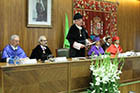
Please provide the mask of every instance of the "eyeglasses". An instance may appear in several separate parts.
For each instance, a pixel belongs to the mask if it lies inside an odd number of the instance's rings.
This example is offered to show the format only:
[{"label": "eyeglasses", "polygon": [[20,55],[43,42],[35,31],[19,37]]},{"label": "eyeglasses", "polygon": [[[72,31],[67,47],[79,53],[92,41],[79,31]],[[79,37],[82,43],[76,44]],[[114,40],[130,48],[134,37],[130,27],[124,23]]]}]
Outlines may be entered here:
[{"label": "eyeglasses", "polygon": [[40,41],[47,42],[47,40],[46,40],[42,40]]},{"label": "eyeglasses", "polygon": [[21,42],[18,40],[13,40],[16,42]]}]

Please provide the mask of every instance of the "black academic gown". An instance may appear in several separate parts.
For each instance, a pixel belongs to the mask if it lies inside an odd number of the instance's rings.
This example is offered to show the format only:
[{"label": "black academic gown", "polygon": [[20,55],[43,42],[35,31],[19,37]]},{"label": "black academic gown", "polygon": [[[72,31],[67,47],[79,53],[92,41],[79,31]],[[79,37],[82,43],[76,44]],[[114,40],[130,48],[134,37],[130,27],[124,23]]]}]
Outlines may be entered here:
[{"label": "black academic gown", "polygon": [[102,45],[103,50],[106,51],[106,49],[111,45],[109,45],[106,43]]},{"label": "black academic gown", "polygon": [[30,58],[33,59],[34,59],[34,58],[38,60],[39,59],[43,60],[41,61],[47,60],[50,55],[52,55],[52,54],[49,48],[46,46],[45,53],[43,53],[43,51],[40,45],[37,45],[36,48],[34,48],[31,54]]},{"label": "black academic gown", "polygon": [[86,41],[84,41],[88,38],[88,34],[84,28],[82,26],[81,35],[80,37],[80,32],[78,28],[77,28],[75,24],[73,24],[69,30],[67,37],[67,38],[70,43],[70,57],[84,57],[85,55],[85,48],[81,48],[83,49],[78,50],[74,48],[73,47],[73,43],[76,42],[81,43],[85,45]]}]

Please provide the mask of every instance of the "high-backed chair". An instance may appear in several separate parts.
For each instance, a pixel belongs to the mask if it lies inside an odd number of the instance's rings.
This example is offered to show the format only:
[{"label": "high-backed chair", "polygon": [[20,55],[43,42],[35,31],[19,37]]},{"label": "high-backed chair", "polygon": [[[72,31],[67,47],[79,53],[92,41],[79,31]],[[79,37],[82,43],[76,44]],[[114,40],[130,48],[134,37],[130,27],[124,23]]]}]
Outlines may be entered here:
[{"label": "high-backed chair", "polygon": [[0,51],[0,60],[1,62],[2,55],[2,51]]},{"label": "high-backed chair", "polygon": [[59,57],[69,57],[69,49],[67,48],[58,48],[60,49],[56,49],[56,56]]}]

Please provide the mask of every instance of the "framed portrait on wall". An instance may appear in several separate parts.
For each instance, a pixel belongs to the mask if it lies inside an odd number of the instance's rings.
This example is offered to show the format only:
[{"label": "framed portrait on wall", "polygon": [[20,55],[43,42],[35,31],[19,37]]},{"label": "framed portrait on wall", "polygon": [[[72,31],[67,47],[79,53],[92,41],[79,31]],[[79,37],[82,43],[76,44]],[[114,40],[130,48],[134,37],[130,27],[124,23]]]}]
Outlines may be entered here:
[{"label": "framed portrait on wall", "polygon": [[28,21],[27,26],[30,27],[49,27],[47,28],[52,27],[52,18],[51,20],[52,14],[52,0],[28,0]]}]

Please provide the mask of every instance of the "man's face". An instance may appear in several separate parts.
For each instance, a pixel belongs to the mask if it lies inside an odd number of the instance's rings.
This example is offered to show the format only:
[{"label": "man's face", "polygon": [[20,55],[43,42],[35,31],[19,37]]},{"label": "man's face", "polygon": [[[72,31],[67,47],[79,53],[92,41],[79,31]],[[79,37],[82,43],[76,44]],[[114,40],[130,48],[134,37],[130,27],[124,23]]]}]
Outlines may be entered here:
[{"label": "man's face", "polygon": [[19,44],[19,38],[18,37],[14,38],[12,41],[11,39],[11,44],[15,47],[17,47]]},{"label": "man's face", "polygon": [[46,46],[47,46],[47,42],[46,38],[43,38],[40,42],[41,45]]},{"label": "man's face", "polygon": [[83,24],[83,20],[81,19],[76,19],[75,22],[75,24],[79,25],[77,26],[82,26]]},{"label": "man's face", "polygon": [[108,39],[107,41],[110,45],[112,43],[111,39]]},{"label": "man's face", "polygon": [[117,40],[116,39],[115,44],[119,45],[119,40]]},{"label": "man's face", "polygon": [[99,46],[100,46],[100,41],[96,41],[96,45]]}]

